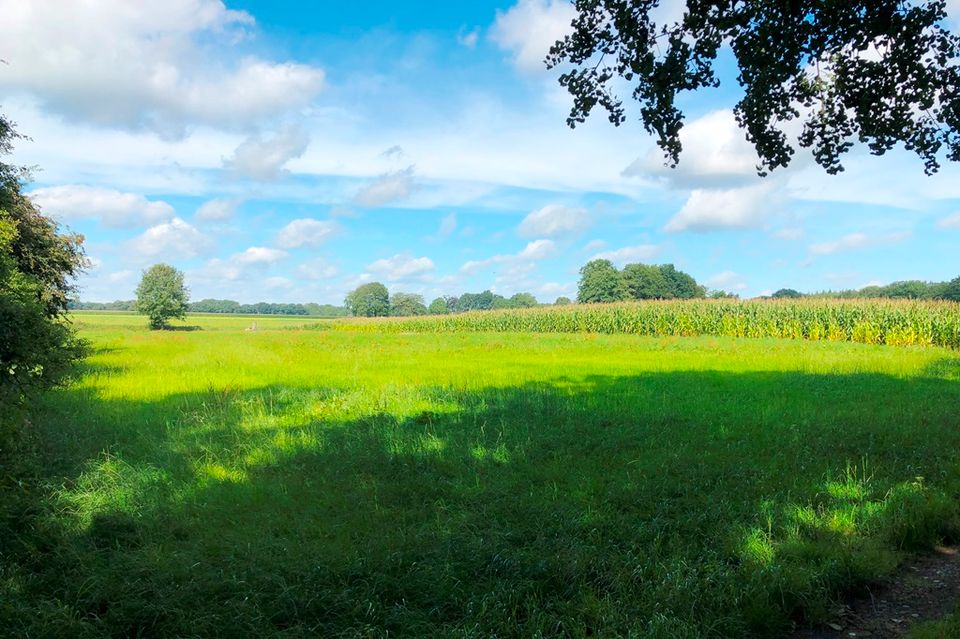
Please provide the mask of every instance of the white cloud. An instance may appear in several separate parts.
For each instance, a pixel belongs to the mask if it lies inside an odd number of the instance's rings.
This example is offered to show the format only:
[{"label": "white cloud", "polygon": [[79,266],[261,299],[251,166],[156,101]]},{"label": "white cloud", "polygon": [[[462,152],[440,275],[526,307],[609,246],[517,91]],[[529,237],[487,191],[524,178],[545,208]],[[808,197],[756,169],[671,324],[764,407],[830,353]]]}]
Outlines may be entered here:
[{"label": "white cloud", "polygon": [[128,242],[127,246],[132,257],[136,258],[158,259],[185,259],[197,256],[207,251],[211,246],[210,240],[194,227],[180,218],[173,218],[170,222],[157,225],[147,229],[144,233]]},{"label": "white cloud", "polygon": [[665,226],[664,230],[670,232],[691,231],[704,232],[732,228],[747,228],[759,226],[773,211],[778,202],[773,183],[766,183],[755,186],[723,190],[696,189],[690,195],[684,206]]},{"label": "white cloud", "polygon": [[599,239],[595,239],[588,242],[581,250],[585,253],[589,253],[601,251],[607,247],[607,242]]},{"label": "white cloud", "polygon": [[441,220],[436,236],[439,239],[447,239],[454,233],[457,227],[457,222],[455,213],[450,213]]},{"label": "white cloud", "polygon": [[846,235],[836,240],[811,244],[808,248],[811,255],[826,255],[861,249],[873,246],[900,242],[910,237],[912,232],[902,231],[880,235],[868,235],[864,233],[854,233]]},{"label": "white cloud", "polygon": [[941,229],[960,229],[960,210],[939,220],[936,226]]},{"label": "white cloud", "polygon": [[601,252],[594,255],[589,259],[605,259],[609,260],[618,266],[622,266],[627,263],[644,262],[648,261],[655,257],[660,250],[659,246],[651,244],[643,244],[641,245],[629,246],[610,251]]},{"label": "white cloud", "polygon": [[418,279],[422,279],[430,274],[435,268],[433,261],[426,257],[414,257],[409,254],[397,254],[390,258],[382,259],[376,261],[367,266],[367,271],[375,276],[382,277],[390,281],[406,281]]},{"label": "white cloud", "polygon": [[138,194],[122,192],[110,189],[78,185],[65,185],[36,189],[30,193],[30,197],[45,213],[63,221],[86,219],[96,219],[105,226],[116,228],[131,228],[147,226],[173,219],[175,212],[172,206],[162,201],[151,201]]},{"label": "white cloud", "polygon": [[482,260],[472,260],[463,264],[460,271],[465,274],[470,275],[494,265],[505,265],[514,276],[518,273],[517,269],[529,271],[536,265],[532,263],[548,258],[556,253],[556,246],[553,241],[546,239],[539,239],[528,243],[522,250],[515,254],[509,255],[498,255]]},{"label": "white cloud", "polygon": [[278,246],[289,249],[303,247],[309,247],[316,248],[331,238],[339,229],[339,225],[335,222],[318,220],[310,218],[295,219],[289,223],[278,232],[275,242]]},{"label": "white cloud", "polygon": [[284,168],[287,162],[304,154],[309,144],[309,135],[300,127],[287,127],[273,136],[265,138],[259,134],[255,134],[246,139],[236,148],[232,157],[223,159],[223,166],[239,174],[257,180],[268,181],[277,179],[289,173]]},{"label": "white cloud", "polygon": [[729,292],[734,291],[742,291],[746,289],[747,285],[742,276],[734,271],[727,270],[716,274],[706,279],[705,283],[709,288],[716,289],[721,289]]},{"label": "white cloud", "polygon": [[324,76],[322,69],[297,63],[277,63],[246,55],[241,47],[255,20],[246,12],[227,9],[220,0],[174,0],[140,3],[133,8],[127,0],[102,0],[95,2],[24,2],[20,0],[0,0],[0,37],[4,44],[4,84],[8,90],[37,96],[47,108],[65,117],[101,125],[150,128],[178,136],[186,126],[202,123],[217,126],[245,126],[309,104],[322,87]]},{"label": "white cloud", "polygon": [[524,71],[544,70],[544,59],[554,43],[572,31],[570,24],[577,13],[571,3],[564,0],[519,0],[515,5],[505,12],[498,11],[490,33],[491,38],[499,47],[512,53],[517,67]]},{"label": "white cloud", "polygon": [[461,29],[457,36],[457,42],[461,45],[468,48],[474,48],[478,41],[480,33],[480,28],[474,28],[473,30],[467,31]]},{"label": "white cloud", "polygon": [[198,221],[224,221],[232,218],[238,207],[242,203],[242,199],[222,198],[208,200],[198,208],[194,215],[194,219]]},{"label": "white cloud", "polygon": [[287,257],[286,252],[266,247],[250,247],[243,251],[236,253],[225,259],[214,258],[210,260],[195,274],[199,279],[209,281],[223,280],[234,281],[248,278],[252,272],[262,271]]},{"label": "white cloud", "polygon": [[551,204],[534,211],[527,215],[518,227],[518,233],[524,237],[555,237],[583,232],[592,222],[586,209],[577,207],[569,207],[557,204]]},{"label": "white cloud", "polygon": [[356,204],[367,207],[378,207],[408,197],[413,189],[413,183],[414,167],[411,165],[404,169],[384,174],[371,184],[365,187],[355,195]]},{"label": "white cloud", "polygon": [[659,147],[655,147],[624,169],[623,175],[629,177],[657,176],[666,178],[669,184],[682,188],[726,187],[743,185],[758,179],[756,169],[759,159],[754,148],[746,139],[744,131],[739,127],[732,111],[726,109],[715,111],[685,124],[679,135],[683,148],[678,164],[674,169],[664,166],[664,157]]},{"label": "white cloud", "polygon": [[246,266],[262,264],[272,264],[281,260],[287,256],[286,252],[276,249],[265,247],[249,247],[245,251],[233,255],[230,259],[232,262],[240,266]]},{"label": "white cloud", "polygon": [[773,236],[779,239],[790,240],[798,240],[804,238],[805,232],[802,228],[794,227],[788,227],[779,229],[773,233]]},{"label": "white cloud", "polygon": [[265,279],[264,284],[269,288],[276,288],[289,289],[293,287],[293,282],[288,278],[280,276],[273,276]]},{"label": "white cloud", "polygon": [[309,280],[326,280],[335,277],[338,273],[338,269],[321,256],[302,263],[297,267],[296,272],[301,278]]}]

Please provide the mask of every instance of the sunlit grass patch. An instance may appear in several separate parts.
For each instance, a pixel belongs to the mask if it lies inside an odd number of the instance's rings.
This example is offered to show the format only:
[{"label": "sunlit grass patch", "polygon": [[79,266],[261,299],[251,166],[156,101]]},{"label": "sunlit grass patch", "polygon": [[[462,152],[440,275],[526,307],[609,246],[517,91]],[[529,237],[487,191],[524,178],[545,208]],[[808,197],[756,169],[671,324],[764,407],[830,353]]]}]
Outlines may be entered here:
[{"label": "sunlit grass patch", "polygon": [[1,525],[17,531],[0,539],[0,623],[19,634],[217,636],[522,636],[769,637],[827,614],[836,598],[892,570],[903,553],[958,536],[960,427],[957,353],[935,348],[886,348],[863,344],[712,337],[485,333],[417,335],[294,330],[279,324],[252,331],[196,320],[203,330],[150,334],[138,327],[83,318],[95,350],[79,383],[52,395],[35,417],[36,473],[14,502],[0,505]]}]

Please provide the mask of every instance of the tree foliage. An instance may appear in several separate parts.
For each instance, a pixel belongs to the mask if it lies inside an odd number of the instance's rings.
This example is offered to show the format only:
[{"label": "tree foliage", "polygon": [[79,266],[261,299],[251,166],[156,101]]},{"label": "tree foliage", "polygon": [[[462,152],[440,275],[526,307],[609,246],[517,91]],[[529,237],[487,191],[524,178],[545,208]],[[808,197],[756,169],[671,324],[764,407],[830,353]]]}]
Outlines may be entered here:
[{"label": "tree foliage", "polygon": [[611,261],[604,259],[597,259],[589,262],[580,269],[580,278],[577,298],[579,303],[613,302],[627,299],[630,294],[621,275]]},{"label": "tree foliage", "polygon": [[428,311],[422,296],[418,294],[414,294],[398,292],[390,296],[390,316],[413,316],[426,315]]},{"label": "tree foliage", "polygon": [[137,298],[135,308],[137,312],[147,316],[151,330],[166,328],[170,319],[185,319],[189,294],[188,290],[184,283],[184,274],[168,264],[160,263],[152,266],[144,272],[136,291]]},{"label": "tree foliage", "polygon": [[432,301],[428,308],[429,313],[433,315],[444,315],[450,313],[446,299],[442,297],[438,297]]},{"label": "tree foliage", "polygon": [[358,287],[348,294],[345,300],[345,305],[354,317],[382,317],[390,314],[390,300],[388,290],[381,282],[371,282]]},{"label": "tree foliage", "polygon": [[560,306],[561,305],[568,305],[572,304],[572,300],[568,297],[564,296],[560,296],[555,300],[554,305]]},{"label": "tree foliage", "polygon": [[960,302],[960,277],[957,277],[948,283],[941,294],[941,299],[957,302]]},{"label": "tree foliage", "polygon": [[[24,169],[0,162],[0,450],[8,432],[16,423],[16,415],[31,394],[59,383],[69,373],[72,362],[83,354],[83,343],[75,338],[66,317],[69,299],[74,292],[73,280],[85,266],[81,236],[62,232],[56,223],[43,215],[22,191],[22,182],[28,175]],[[0,155],[11,153],[14,140],[19,138],[11,122],[0,114]]]},{"label": "tree foliage", "polygon": [[842,171],[841,157],[857,141],[867,144],[872,153],[880,155],[901,143],[920,157],[928,174],[938,170],[942,151],[950,161],[960,160],[960,39],[942,27],[946,15],[944,0],[919,3],[902,0],[851,0],[842,2],[742,0],[727,2],[687,0],[684,16],[677,23],[655,24],[652,13],[661,0],[574,0],[577,12],[571,33],[552,47],[546,61],[549,67],[573,65],[558,80],[574,98],[567,124],[577,126],[599,105],[616,126],[626,121],[626,110],[614,87],[629,85],[644,128],[656,138],[670,165],[676,165],[682,149],[679,134],[685,120],[677,99],[681,93],[720,85],[715,66],[722,51],[731,50],[739,70],[737,79],[744,92],[733,113],[759,155],[761,174],[789,164],[795,150],[786,132],[786,121],[802,119],[798,145],[811,149],[815,160],[830,174]]},{"label": "tree foliage", "polygon": [[671,284],[667,279],[662,269],[655,265],[635,264],[628,264],[623,269],[622,276],[627,287],[630,298],[639,300],[648,299],[672,299],[674,295],[671,289]]}]

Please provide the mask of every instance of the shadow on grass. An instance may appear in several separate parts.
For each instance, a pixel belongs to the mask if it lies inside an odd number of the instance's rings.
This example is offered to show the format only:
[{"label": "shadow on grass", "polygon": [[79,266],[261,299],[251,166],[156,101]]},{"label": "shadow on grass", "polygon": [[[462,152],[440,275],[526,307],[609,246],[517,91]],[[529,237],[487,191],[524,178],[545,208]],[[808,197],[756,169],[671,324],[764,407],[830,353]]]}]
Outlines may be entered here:
[{"label": "shadow on grass", "polygon": [[87,390],[60,391],[39,418],[42,472],[6,513],[0,580],[0,623],[23,634],[158,636],[590,636],[692,637],[775,636],[793,622],[821,614],[833,597],[892,569],[899,549],[921,547],[957,532],[958,479],[955,452],[960,444],[960,385],[944,379],[786,373],[671,372],[630,377],[593,377],[470,391],[445,388],[384,389],[268,387],[243,391],[215,389],[143,403],[101,399]]}]

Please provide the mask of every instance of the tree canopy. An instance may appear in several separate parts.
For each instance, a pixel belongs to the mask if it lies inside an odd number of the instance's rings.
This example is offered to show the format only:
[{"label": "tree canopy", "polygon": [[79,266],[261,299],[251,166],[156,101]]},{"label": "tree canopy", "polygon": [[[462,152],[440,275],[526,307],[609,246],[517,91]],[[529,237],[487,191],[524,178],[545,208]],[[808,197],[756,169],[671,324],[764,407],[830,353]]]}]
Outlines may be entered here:
[{"label": "tree canopy", "polygon": [[183,319],[186,315],[189,292],[184,283],[184,274],[168,264],[160,263],[152,266],[144,272],[136,291],[137,298],[135,308],[138,313],[146,315],[151,329],[166,328],[170,319]]},{"label": "tree canopy", "polygon": [[683,16],[678,22],[657,24],[653,15],[661,0],[575,0],[576,13],[572,32],[551,48],[546,65],[566,69],[558,79],[574,99],[567,123],[572,127],[583,122],[598,105],[616,126],[625,122],[627,110],[614,87],[628,85],[639,106],[639,116],[646,130],[656,137],[669,165],[677,165],[681,151],[680,131],[685,117],[677,100],[682,92],[718,86],[717,59],[724,49],[732,51],[743,93],[733,112],[758,153],[760,174],[788,165],[795,151],[784,126],[790,119],[803,121],[797,144],[811,149],[814,159],[830,174],[842,171],[841,157],[858,140],[879,156],[899,144],[921,157],[927,174],[937,171],[941,154],[951,161],[960,161],[960,39],[944,28],[945,1],[913,3],[905,0],[851,0],[842,2],[742,0],[733,1],[687,0]]},{"label": "tree canopy", "polygon": [[380,317],[390,315],[390,300],[388,290],[381,282],[371,282],[360,286],[348,294],[345,300],[345,306],[349,309],[353,316],[364,317]]},{"label": "tree canopy", "polygon": [[612,302],[627,299],[629,293],[621,275],[611,261],[604,259],[595,259],[585,264],[580,270],[580,279],[578,288],[577,301],[581,303]]},{"label": "tree canopy", "polygon": [[[31,393],[58,384],[69,372],[71,363],[83,353],[83,343],[76,339],[66,319],[68,301],[74,292],[73,279],[86,265],[81,236],[62,232],[54,221],[46,217],[22,191],[22,182],[28,175],[24,169],[0,162],[0,409],[0,453],[4,446],[5,433],[15,426],[15,413]],[[12,152],[13,142],[20,137],[9,120],[0,115],[0,156]]]}]

